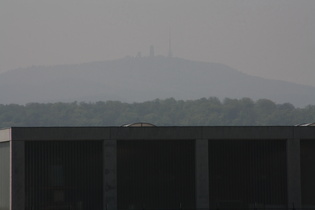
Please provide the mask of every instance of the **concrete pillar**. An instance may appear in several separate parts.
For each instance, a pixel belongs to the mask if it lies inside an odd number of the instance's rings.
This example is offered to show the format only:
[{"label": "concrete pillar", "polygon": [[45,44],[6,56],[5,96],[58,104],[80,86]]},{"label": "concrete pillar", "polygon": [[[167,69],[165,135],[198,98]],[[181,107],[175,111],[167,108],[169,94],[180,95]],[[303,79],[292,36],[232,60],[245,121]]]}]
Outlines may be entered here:
[{"label": "concrete pillar", "polygon": [[206,139],[197,139],[196,142],[195,146],[196,162],[195,172],[196,190],[196,209],[209,209],[209,174],[208,153],[208,140]]},{"label": "concrete pillar", "polygon": [[25,209],[25,142],[23,141],[13,141],[12,139],[11,144],[11,181],[10,179],[11,185],[11,197],[10,202],[11,206],[10,210],[21,210]]},{"label": "concrete pillar", "polygon": [[117,210],[117,141],[115,140],[104,140],[103,145],[103,153],[104,157],[103,164],[104,164],[103,169],[103,177],[104,175],[103,182],[104,204],[104,209],[109,210]]},{"label": "concrete pillar", "polygon": [[288,201],[288,207],[291,208],[294,206],[296,208],[301,208],[301,182],[300,161],[300,140],[298,139],[288,139],[287,142],[287,179]]}]

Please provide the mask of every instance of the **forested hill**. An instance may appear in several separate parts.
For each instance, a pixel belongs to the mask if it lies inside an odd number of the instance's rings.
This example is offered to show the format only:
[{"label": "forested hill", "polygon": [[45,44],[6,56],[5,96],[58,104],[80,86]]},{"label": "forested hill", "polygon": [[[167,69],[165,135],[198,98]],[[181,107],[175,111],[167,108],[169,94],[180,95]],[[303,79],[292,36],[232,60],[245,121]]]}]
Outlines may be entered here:
[{"label": "forested hill", "polygon": [[135,58],[131,57],[109,61],[88,63],[77,65],[38,66],[13,70],[0,74],[0,104],[8,104],[12,103],[23,104],[34,102],[44,103],[65,102],[79,101],[80,102],[91,102],[115,100],[130,103],[148,101],[153,100],[157,98],[164,99],[173,97],[177,100],[193,100],[205,97],[217,97],[221,100],[225,98],[235,98],[240,99],[246,97],[256,100],[262,98],[266,98],[278,103],[290,103],[295,106],[302,107],[315,103],[315,87],[300,85],[288,82],[266,79],[245,74],[237,70],[222,64],[191,61],[186,59],[165,57],[161,56]]},{"label": "forested hill", "polygon": [[147,122],[152,123],[158,126],[165,126],[169,125],[174,126],[195,126],[199,125],[204,126],[227,125],[293,125],[311,122],[315,122],[315,105],[310,105],[303,108],[295,108],[292,104],[286,103],[282,104],[278,104],[266,99],[262,99],[255,101],[248,98],[238,99],[226,99],[221,101],[217,98],[204,98],[196,100],[176,100],[172,98],[163,100],[158,99],[141,103],[124,103],[116,101],[112,101],[91,103],[32,103],[24,105],[10,104],[12,105],[0,105],[0,127],[25,126],[118,126],[134,122]]}]

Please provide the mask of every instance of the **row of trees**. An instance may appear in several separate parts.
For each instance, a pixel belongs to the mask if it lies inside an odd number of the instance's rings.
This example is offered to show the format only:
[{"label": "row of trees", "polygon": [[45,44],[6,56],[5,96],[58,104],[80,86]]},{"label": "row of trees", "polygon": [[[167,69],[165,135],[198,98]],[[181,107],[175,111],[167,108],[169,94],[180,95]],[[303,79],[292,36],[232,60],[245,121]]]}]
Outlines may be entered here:
[{"label": "row of trees", "polygon": [[0,127],[27,126],[118,126],[129,123],[136,122],[149,122],[159,126],[173,125],[176,126],[192,126],[241,125],[294,125],[309,122],[315,122],[315,105],[310,105],[304,108],[296,108],[291,104],[287,103],[281,104],[276,104],[272,101],[265,99],[254,101],[248,98],[238,99],[225,99],[221,102],[218,98],[213,97],[194,100],[176,100],[172,98],[163,100],[158,99],[151,101],[140,103],[124,103],[117,101],[98,102],[94,103],[77,102],[69,103],[32,103],[24,105],[11,104],[9,105],[0,105]]}]

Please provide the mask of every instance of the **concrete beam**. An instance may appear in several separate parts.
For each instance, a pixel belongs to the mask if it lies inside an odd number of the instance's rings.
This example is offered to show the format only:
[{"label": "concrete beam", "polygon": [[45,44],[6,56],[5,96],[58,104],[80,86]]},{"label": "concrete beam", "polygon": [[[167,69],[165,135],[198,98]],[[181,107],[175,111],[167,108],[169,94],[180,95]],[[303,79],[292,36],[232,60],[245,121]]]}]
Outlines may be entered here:
[{"label": "concrete beam", "polygon": [[294,206],[296,208],[301,208],[301,182],[300,161],[300,140],[298,139],[288,139],[287,142],[287,179],[288,201],[288,207],[291,208]]},{"label": "concrete beam", "polygon": [[10,128],[8,129],[3,129],[1,130],[0,128],[0,142],[6,142],[11,140],[11,130]]},{"label": "concrete beam", "polygon": [[25,142],[23,141],[11,141],[11,181],[10,179],[11,185],[11,210],[18,210],[25,209]]},{"label": "concrete beam", "polygon": [[195,174],[196,196],[196,209],[209,209],[209,179],[208,148],[208,140],[206,139],[197,139],[196,142],[195,146],[196,168]]},{"label": "concrete beam", "polygon": [[117,210],[117,141],[115,140],[104,140],[103,145],[103,172],[104,178],[103,182],[104,204],[104,209],[109,210]]}]

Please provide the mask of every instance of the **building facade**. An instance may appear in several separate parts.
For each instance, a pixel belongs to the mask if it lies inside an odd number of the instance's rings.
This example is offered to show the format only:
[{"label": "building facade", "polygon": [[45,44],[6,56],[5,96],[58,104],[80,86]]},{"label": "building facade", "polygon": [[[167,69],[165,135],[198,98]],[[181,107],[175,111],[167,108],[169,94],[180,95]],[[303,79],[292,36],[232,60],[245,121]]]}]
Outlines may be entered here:
[{"label": "building facade", "polygon": [[214,209],[239,208],[246,209],[262,208],[266,209],[277,208],[315,208],[315,127],[298,126],[286,127],[271,126],[221,127],[216,127],[16,127],[0,130],[0,210],[80,209],[104,209],[108,210],[139,209]]}]

